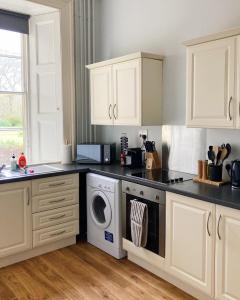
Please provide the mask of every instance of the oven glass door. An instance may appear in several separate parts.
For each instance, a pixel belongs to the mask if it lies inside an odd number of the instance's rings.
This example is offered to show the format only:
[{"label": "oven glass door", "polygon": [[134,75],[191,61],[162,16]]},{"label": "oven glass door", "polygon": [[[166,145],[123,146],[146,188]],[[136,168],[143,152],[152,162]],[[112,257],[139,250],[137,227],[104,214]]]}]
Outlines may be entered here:
[{"label": "oven glass door", "polygon": [[148,232],[147,243],[145,247],[148,250],[164,257],[165,257],[165,206],[163,207],[159,204],[155,202],[149,201],[126,193],[126,239],[132,242],[131,233],[131,219],[130,221],[131,204],[130,200],[134,199],[146,204],[147,204],[148,208]]}]

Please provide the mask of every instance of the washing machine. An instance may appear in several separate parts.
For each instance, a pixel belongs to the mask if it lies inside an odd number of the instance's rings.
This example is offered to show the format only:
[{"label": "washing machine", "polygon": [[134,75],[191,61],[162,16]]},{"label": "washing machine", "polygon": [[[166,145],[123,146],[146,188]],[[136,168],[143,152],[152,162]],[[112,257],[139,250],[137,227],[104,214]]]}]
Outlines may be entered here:
[{"label": "washing machine", "polygon": [[126,253],[122,248],[121,219],[121,182],[118,180],[95,174],[89,173],[87,176],[87,241],[91,244],[97,247],[118,259],[125,257]]}]

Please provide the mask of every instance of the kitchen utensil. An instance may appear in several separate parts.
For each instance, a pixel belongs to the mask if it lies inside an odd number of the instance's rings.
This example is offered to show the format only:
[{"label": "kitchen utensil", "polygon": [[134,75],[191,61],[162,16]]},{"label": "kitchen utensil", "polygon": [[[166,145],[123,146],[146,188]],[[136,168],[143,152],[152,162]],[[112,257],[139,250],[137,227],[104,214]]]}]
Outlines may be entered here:
[{"label": "kitchen utensil", "polygon": [[228,153],[227,149],[226,148],[222,148],[221,151],[220,159],[219,159],[217,164],[220,165],[221,165],[226,158]]},{"label": "kitchen utensil", "polygon": [[[222,155],[222,153],[225,148],[223,149],[219,148],[219,150],[217,154],[216,161],[216,165],[219,165],[220,160]],[[227,153],[227,149],[225,152]]]},{"label": "kitchen utensil", "polygon": [[146,151],[147,152],[153,152],[154,150],[153,149],[153,145],[151,141],[146,141],[145,145]]},{"label": "kitchen utensil", "polygon": [[231,145],[228,143],[226,144],[227,154],[225,158],[226,160],[228,158],[231,152]]},{"label": "kitchen utensil", "polygon": [[239,160],[236,160],[232,161],[231,165],[229,164],[226,165],[226,170],[227,170],[229,175],[231,179],[232,188],[236,189],[240,189],[240,162]]},{"label": "kitchen utensil", "polygon": [[214,163],[216,164],[217,162],[216,161],[218,152],[219,152],[220,147],[218,146],[213,146],[213,150],[211,151],[213,151],[215,155],[215,159]]},{"label": "kitchen utensil", "polygon": [[153,152],[156,151],[155,141],[152,141],[152,144]]},{"label": "kitchen utensil", "polygon": [[214,163],[215,159],[215,153],[211,150],[208,151],[208,156],[209,160],[213,161],[211,162]]}]

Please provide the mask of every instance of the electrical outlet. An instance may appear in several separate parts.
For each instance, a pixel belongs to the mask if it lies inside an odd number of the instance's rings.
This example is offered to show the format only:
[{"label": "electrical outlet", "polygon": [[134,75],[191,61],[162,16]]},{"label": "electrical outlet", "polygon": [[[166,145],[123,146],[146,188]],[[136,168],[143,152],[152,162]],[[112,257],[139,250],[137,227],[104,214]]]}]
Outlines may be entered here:
[{"label": "electrical outlet", "polygon": [[142,138],[143,135],[147,136],[146,137],[147,140],[148,134],[148,130],[146,129],[147,130],[143,129],[145,130],[139,130],[139,138]]}]

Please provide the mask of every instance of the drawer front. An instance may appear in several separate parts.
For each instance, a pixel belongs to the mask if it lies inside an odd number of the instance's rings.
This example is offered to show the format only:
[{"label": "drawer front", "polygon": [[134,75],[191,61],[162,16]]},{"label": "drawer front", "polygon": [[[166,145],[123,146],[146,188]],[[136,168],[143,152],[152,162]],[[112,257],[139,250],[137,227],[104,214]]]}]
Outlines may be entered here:
[{"label": "drawer front", "polygon": [[78,188],[79,186],[79,175],[77,174],[69,174],[71,175],[58,176],[50,177],[34,180],[32,182],[32,196],[36,196],[46,194],[53,193],[61,191],[65,191],[67,189],[71,189]]},{"label": "drawer front", "polygon": [[32,200],[32,212],[34,213],[53,209],[71,205],[78,204],[79,204],[79,191],[80,190],[77,189],[73,190],[68,190],[64,192],[55,193],[47,195],[37,196],[33,197]]},{"label": "drawer front", "polygon": [[71,222],[65,223],[57,225],[42,229],[34,231],[33,232],[33,248],[47,244],[63,239],[79,234],[79,221],[73,221]]},{"label": "drawer front", "polygon": [[79,220],[79,205],[72,205],[74,206],[69,206],[51,210],[33,214],[33,230],[41,229],[59,224],[68,222],[76,220]]}]

